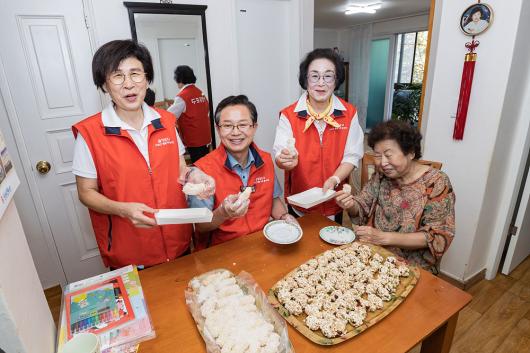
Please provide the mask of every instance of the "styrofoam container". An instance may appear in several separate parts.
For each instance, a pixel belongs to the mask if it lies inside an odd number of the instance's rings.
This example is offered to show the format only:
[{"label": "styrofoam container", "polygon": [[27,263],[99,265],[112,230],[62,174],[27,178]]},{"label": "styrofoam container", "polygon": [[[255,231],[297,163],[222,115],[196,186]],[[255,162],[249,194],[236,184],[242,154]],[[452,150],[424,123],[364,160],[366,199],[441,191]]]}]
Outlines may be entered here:
[{"label": "styrofoam container", "polygon": [[178,224],[195,223],[206,223],[211,222],[213,217],[213,213],[207,208],[187,208],[183,209],[161,209],[156,213],[154,214],[158,225]]},{"label": "styrofoam container", "polygon": [[292,205],[301,207],[307,209],[329,200],[333,198],[333,197],[336,192],[333,190],[328,190],[325,194],[322,188],[314,187],[303,192],[287,197],[288,202]]}]

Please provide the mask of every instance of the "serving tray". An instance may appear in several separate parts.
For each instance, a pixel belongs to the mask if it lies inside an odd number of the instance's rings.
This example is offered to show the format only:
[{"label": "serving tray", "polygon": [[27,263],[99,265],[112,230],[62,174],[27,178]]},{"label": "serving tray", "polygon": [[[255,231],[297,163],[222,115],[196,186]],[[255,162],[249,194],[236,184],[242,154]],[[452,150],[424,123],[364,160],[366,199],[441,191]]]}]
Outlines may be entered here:
[{"label": "serving tray", "polygon": [[[280,314],[288,322],[298,331],[313,342],[322,345],[334,345],[345,341],[359,334],[377,323],[389,314],[404,301],[419,280],[420,272],[418,266],[408,265],[409,271],[409,277],[400,277],[400,283],[395,293],[390,301],[385,301],[383,308],[372,312],[368,312],[362,326],[355,327],[348,323],[346,328],[347,332],[341,336],[333,338],[328,338],[323,335],[320,330],[313,331],[305,325],[304,320],[307,316],[305,313],[295,316],[290,314],[280,302],[277,297],[279,280],[268,292],[268,298],[269,302]],[[369,246],[373,256],[376,252],[385,259],[389,256],[396,256],[391,252],[381,247],[370,244],[362,244]],[[296,268],[285,276],[287,277],[296,272],[298,268]],[[348,244],[338,248],[344,249],[352,245]],[[315,259],[323,254],[314,257]]]}]

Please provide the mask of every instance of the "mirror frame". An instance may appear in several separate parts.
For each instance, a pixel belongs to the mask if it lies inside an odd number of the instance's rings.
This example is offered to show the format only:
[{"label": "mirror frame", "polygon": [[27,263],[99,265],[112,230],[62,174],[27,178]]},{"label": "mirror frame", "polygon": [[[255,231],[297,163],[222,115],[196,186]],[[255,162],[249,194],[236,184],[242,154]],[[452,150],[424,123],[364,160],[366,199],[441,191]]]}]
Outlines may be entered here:
[{"label": "mirror frame", "polygon": [[203,42],[205,57],[204,56],[205,63],[208,98],[209,103],[210,119],[212,142],[212,150],[217,146],[216,142],[214,113],[213,109],[209,59],[207,39],[206,21],[205,14],[207,7],[206,5],[161,4],[157,3],[135,2],[123,2],[128,11],[129,19],[131,29],[132,39],[137,42],[138,40],[134,15],[138,13],[155,14],[166,14],[189,15],[197,15],[201,16],[201,20],[203,37]]}]

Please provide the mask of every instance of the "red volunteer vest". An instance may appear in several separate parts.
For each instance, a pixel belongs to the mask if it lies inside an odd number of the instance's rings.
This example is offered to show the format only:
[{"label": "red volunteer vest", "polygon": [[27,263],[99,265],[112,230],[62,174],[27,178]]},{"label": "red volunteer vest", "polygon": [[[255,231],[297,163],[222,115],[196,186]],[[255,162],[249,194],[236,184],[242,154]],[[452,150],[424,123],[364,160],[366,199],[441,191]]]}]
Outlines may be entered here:
[{"label": "red volunteer vest", "polygon": [[[209,234],[202,234],[198,236],[196,247],[197,250],[221,243],[261,230],[269,220],[272,209],[274,186],[274,166],[270,154],[258,149],[254,144],[250,146],[249,153],[253,154],[255,161],[251,167],[247,185],[255,187],[255,191],[251,193],[249,208],[245,216],[226,221]],[[228,195],[240,192],[243,184],[238,174],[231,170],[224,145],[222,144],[213,151],[199,160],[194,164],[209,175],[215,176],[216,186],[214,201],[214,209],[216,209]]]},{"label": "red volunteer vest", "polygon": [[[295,146],[299,154],[297,167],[290,171],[285,171],[285,197],[296,194],[314,187],[321,187],[328,178],[333,174],[340,164],[343,157],[348,134],[356,109],[353,105],[339,98],[342,104],[346,107],[346,111],[334,110],[332,117],[342,126],[335,128],[328,125],[324,132],[321,145],[317,128],[313,124],[305,133],[303,132],[308,115],[306,111],[294,112],[297,102],[280,111],[289,121],[293,132],[293,136],[296,140]],[[334,215],[342,211],[333,199],[309,209],[305,209],[294,206],[297,210],[306,213],[317,213],[327,216]],[[343,182],[336,189],[342,188]]]},{"label": "red volunteer vest", "polygon": [[[96,167],[99,192],[112,200],[124,202],[141,202],[155,209],[176,208],[187,208],[186,199],[178,182],[179,172],[179,152],[175,127],[175,117],[166,111],[155,109],[162,117],[152,121],[148,128],[148,147],[150,168],[128,133],[117,127],[108,127],[103,125],[100,112],[76,124],[72,128],[75,138],[79,132],[88,145]],[[190,224],[156,226],[149,229],[137,228],[126,218],[103,214],[89,210],[94,232],[103,261],[106,266],[119,267],[131,264],[151,266],[176,258],[188,249],[191,240],[192,228]]]},{"label": "red volunteer vest", "polygon": [[177,95],[185,101],[186,109],[181,115],[178,120],[179,131],[183,142],[186,147],[197,147],[206,145],[211,142],[211,132],[209,116],[209,106],[207,98],[203,94],[201,90],[194,85],[190,85],[185,88]]}]

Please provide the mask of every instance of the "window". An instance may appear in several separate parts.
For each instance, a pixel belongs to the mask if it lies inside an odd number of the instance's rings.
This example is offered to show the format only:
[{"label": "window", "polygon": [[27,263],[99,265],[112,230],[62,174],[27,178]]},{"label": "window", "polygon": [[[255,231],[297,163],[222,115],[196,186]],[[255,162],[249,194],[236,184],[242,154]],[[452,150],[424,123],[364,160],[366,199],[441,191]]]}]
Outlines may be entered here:
[{"label": "window", "polygon": [[417,126],[419,115],[422,86],[425,62],[428,32],[424,31],[421,32],[414,32],[397,34],[396,47],[396,53],[394,65],[393,92],[392,103],[392,118],[409,122],[412,125]]},{"label": "window", "polygon": [[395,68],[394,83],[405,83],[409,84],[414,83],[422,83],[423,77],[428,33],[426,30],[421,32],[416,32],[397,34],[397,40],[395,62],[394,66]]}]

